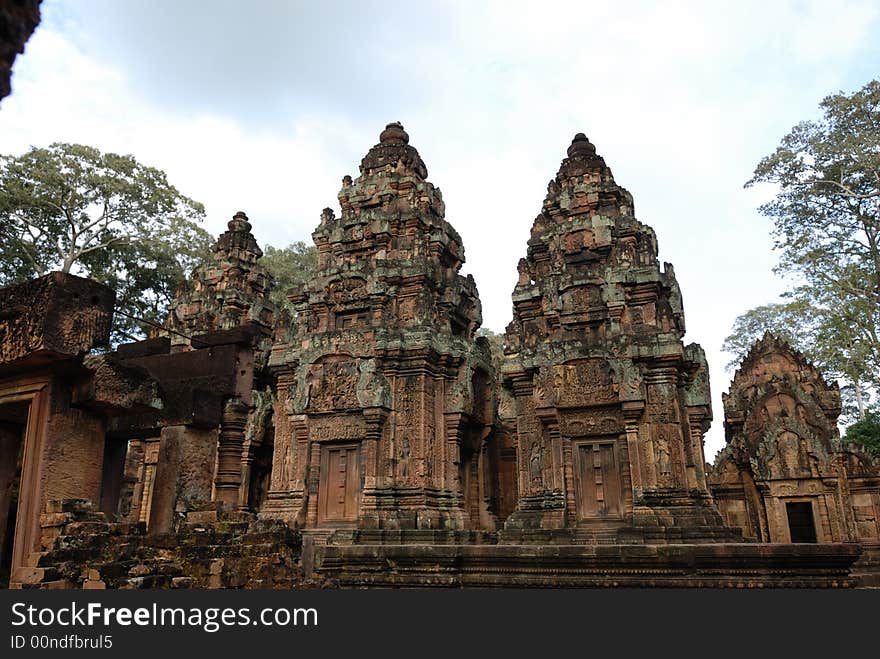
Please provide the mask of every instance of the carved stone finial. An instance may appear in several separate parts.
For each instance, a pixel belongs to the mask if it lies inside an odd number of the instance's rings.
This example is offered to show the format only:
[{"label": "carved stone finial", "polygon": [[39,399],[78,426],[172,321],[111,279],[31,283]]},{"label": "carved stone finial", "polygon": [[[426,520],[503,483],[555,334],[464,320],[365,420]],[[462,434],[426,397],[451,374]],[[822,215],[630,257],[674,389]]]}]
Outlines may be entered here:
[{"label": "carved stone finial", "polygon": [[252,226],[248,219],[247,215],[242,211],[238,211],[228,223],[228,230],[236,232],[251,232]]},{"label": "carved stone finial", "polygon": [[584,133],[577,133],[574,137],[570,146],[567,151],[568,157],[582,157],[596,154],[596,149],[594,145],[592,145]]},{"label": "carved stone finial", "polygon": [[380,143],[387,144],[408,144],[409,138],[402,125],[400,122],[394,122],[387,124],[385,129],[380,135]]}]

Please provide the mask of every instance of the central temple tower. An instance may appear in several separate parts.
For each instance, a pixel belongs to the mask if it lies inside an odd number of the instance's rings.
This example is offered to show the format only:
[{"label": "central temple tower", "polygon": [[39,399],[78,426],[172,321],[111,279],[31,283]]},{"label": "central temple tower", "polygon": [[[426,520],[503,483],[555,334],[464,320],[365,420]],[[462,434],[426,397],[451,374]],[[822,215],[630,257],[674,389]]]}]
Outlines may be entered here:
[{"label": "central temple tower", "polygon": [[325,208],[313,237],[319,253],[318,276],[302,290],[288,294],[294,312],[289,331],[275,345],[270,362],[278,377],[275,444],[271,487],[264,513],[310,528],[468,528],[492,523],[481,478],[480,462],[491,422],[491,365],[486,343],[473,341],[482,316],[474,279],[457,274],[464,260],[461,237],[446,220],[441,191],[427,181],[427,168],[400,123],[391,123],[362,160],[358,179],[345,176],[339,196],[341,218]]}]

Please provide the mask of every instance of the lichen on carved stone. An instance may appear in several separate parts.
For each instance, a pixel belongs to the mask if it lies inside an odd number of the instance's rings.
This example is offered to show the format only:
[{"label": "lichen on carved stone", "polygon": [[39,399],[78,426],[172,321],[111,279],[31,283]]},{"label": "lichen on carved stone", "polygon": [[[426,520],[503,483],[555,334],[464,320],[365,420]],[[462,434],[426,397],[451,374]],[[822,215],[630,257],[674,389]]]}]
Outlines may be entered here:
[{"label": "lichen on carved stone", "polygon": [[[672,265],[658,263],[655,232],[634,217],[632,196],[615,182],[610,170],[585,135],[577,134],[556,176],[549,184],[540,215],[534,220],[526,256],[518,265],[519,278],[513,293],[514,317],[505,334],[504,389],[516,400],[521,492],[529,492],[508,524],[510,528],[574,526],[594,519],[611,518],[624,525],[636,519],[635,509],[650,497],[652,506],[674,505],[678,522],[717,527],[721,521],[710,505],[702,461],[702,436],[711,417],[704,355],[698,345],[685,348],[682,342],[685,327],[680,291]],[[592,483],[594,464],[600,464],[603,476],[599,484]],[[552,506],[544,499],[553,492],[565,490]],[[622,441],[624,415],[633,431]],[[670,517],[664,513],[649,523]]]},{"label": "lichen on carved stone", "polygon": [[[841,406],[840,393],[836,382],[827,382],[804,355],[769,332],[753,345],[736,372],[728,392],[722,395],[725,415],[726,447],[717,455],[709,474],[713,493],[729,523],[741,527],[746,535],[767,542],[788,542],[806,526],[812,529],[813,542],[874,541],[880,538],[880,524],[856,520],[865,501],[874,506],[880,501],[875,485],[880,477],[880,464],[874,461],[850,460],[856,447],[841,445],[837,424]],[[793,530],[788,516],[789,504],[808,506],[808,510],[823,510],[823,515],[809,514]]]},{"label": "lichen on carved stone", "polygon": [[0,368],[40,357],[61,358],[82,356],[94,348],[108,345],[115,297],[114,291],[95,281],[60,272],[53,273],[16,285],[0,289]]},{"label": "lichen on carved stone", "polygon": [[228,230],[220,235],[213,247],[213,260],[195,269],[191,281],[178,293],[170,306],[165,326],[168,330],[173,344],[177,346],[186,342],[186,337],[218,330],[226,330],[249,324],[259,327],[266,338],[272,334],[276,309],[269,297],[273,281],[267,270],[258,263],[262,253],[251,231],[252,226],[244,212],[239,211],[228,223]]},{"label": "lichen on carved stone", "polygon": [[391,408],[391,402],[390,387],[386,377],[378,369],[376,359],[364,359],[359,364],[360,373],[357,384],[357,392],[358,402],[364,407],[378,407]]},{"label": "lichen on carved stone", "polygon": [[[297,295],[289,296],[298,330],[279,337],[272,350],[270,365],[279,378],[280,411],[289,420],[279,425],[282,437],[277,446],[300,452],[299,474],[269,500],[286,498],[300,503],[277,505],[283,516],[283,506],[298,505],[308,524],[318,523],[322,515],[347,515],[360,524],[408,526],[463,525],[464,512],[458,506],[429,502],[378,502],[377,496],[396,497],[391,487],[433,488],[451,502],[462,496],[456,478],[458,468],[446,433],[458,433],[465,423],[449,415],[469,418],[473,413],[473,379],[483,357],[473,338],[482,316],[474,278],[458,274],[465,258],[460,236],[445,218],[445,207],[440,190],[427,180],[427,168],[400,123],[391,123],[361,161],[359,177],[345,176],[338,197],[342,214],[324,208],[313,237],[318,250],[318,275]],[[344,464],[374,455],[387,457],[369,462],[362,482],[348,481],[338,486],[358,500],[357,511],[322,507],[321,493],[327,479],[334,477],[306,446],[335,439],[356,440],[355,453],[342,458]],[[309,472],[310,492],[291,492],[288,484],[304,479]],[[308,497],[317,497],[317,518],[304,513]],[[322,448],[327,460],[337,460],[336,448]],[[292,420],[297,414],[307,417],[304,426]],[[490,391],[492,384],[488,380],[481,387]]]}]

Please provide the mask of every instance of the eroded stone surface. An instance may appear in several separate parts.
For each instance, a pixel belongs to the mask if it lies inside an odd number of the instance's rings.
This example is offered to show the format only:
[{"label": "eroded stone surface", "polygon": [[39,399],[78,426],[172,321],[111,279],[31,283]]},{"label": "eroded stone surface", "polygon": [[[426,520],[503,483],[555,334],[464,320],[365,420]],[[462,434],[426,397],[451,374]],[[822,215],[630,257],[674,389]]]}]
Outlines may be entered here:
[{"label": "eroded stone surface", "polygon": [[165,325],[171,338],[172,349],[189,344],[187,337],[222,330],[230,330],[250,324],[260,328],[266,335],[270,334],[276,309],[267,297],[272,285],[272,277],[259,262],[262,252],[251,232],[252,226],[244,212],[238,211],[228,223],[228,230],[221,235],[213,246],[213,261],[195,270],[187,287],[178,293],[170,307]]},{"label": "eroded stone surface", "polygon": [[13,369],[17,372],[42,365],[54,360],[81,357],[91,349],[108,344],[115,296],[112,290],[94,281],[61,272],[55,272],[21,284],[0,289],[0,373]]},{"label": "eroded stone surface", "polygon": [[457,274],[465,258],[460,236],[445,219],[445,207],[440,190],[427,180],[427,168],[400,123],[391,123],[362,160],[358,178],[344,177],[339,197],[341,216],[326,208],[313,235],[319,254],[318,275],[304,290],[291,292],[295,322],[273,348],[270,364],[278,377],[272,481],[265,513],[305,527],[460,528],[494,524],[482,471],[485,443],[491,421],[491,367],[486,343],[473,341],[482,317],[474,279]]},{"label": "eroded stone surface", "polygon": [[10,84],[13,64],[17,55],[23,53],[25,44],[40,21],[40,0],[10,0],[0,5],[0,100],[9,95],[11,88]]},{"label": "eroded stone surface", "polygon": [[723,394],[727,445],[717,456],[711,472],[712,491],[728,524],[742,528],[747,536],[763,542],[857,542],[880,545],[880,461],[855,445],[841,444],[837,424],[841,403],[837,383],[828,384],[814,366],[785,342],[768,333],[753,346],[735,374],[728,393]]},{"label": "eroded stone surface", "polygon": [[[711,419],[708,371],[701,347],[685,343],[681,294],[671,265],[659,266],[655,233],[633,217],[633,202],[585,136],[577,134],[549,188],[519,270],[503,353],[475,334],[482,320],[475,281],[458,273],[465,258],[461,238],[446,220],[443,199],[402,125],[393,122],[363,158],[358,178],[343,177],[339,216],[326,208],[313,236],[319,252],[318,275],[302,289],[289,292],[292,314],[278,314],[267,298],[272,285],[246,215],[237,212],[216,243],[213,258],[176,297],[164,329],[153,338],[87,357],[109,334],[113,292],[89,281],[55,274],[0,293],[0,527],[15,529],[15,551],[0,557],[17,587],[124,588],[375,586],[846,586],[880,584],[879,465],[856,448],[840,446],[836,425],[840,395],[797,353],[769,336],[752,349],[724,399],[728,446],[707,476],[702,439]],[[790,544],[803,529],[805,510],[811,510],[817,542]]]},{"label": "eroded stone surface", "polygon": [[635,219],[632,196],[614,181],[611,171],[584,134],[577,134],[548,189],[543,208],[533,224],[526,257],[519,261],[519,280],[513,293],[514,319],[507,329],[502,383],[509,402],[500,415],[517,439],[518,505],[506,529],[606,528],[704,528],[706,537],[729,537],[712,505],[704,472],[703,437],[711,419],[707,368],[703,351],[697,344],[683,345],[684,317],[680,290],[670,263],[660,268],[654,230]]}]

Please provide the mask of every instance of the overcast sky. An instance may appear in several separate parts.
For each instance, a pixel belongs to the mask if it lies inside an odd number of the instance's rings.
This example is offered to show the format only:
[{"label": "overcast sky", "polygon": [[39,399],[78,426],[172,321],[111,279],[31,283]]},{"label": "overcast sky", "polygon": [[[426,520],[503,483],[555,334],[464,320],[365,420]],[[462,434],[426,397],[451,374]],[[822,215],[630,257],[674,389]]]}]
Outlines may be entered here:
[{"label": "overcast sky", "polygon": [[673,262],[683,293],[689,341],[702,343],[710,360],[715,421],[707,439],[707,459],[723,445],[721,394],[731,380],[720,347],[736,316],[749,308],[776,300],[786,284],[774,276],[769,223],[754,210],[769,192],[743,188],[756,164],[796,122],[816,116],[818,102],[827,94],[858,89],[880,71],[880,2],[860,2],[529,2],[261,2],[174,0],[43,0],[43,21],[14,65],[13,94],[0,104],[0,153],[15,154],[56,141],[79,142],[134,156],[163,170],[183,193],[206,204],[208,230],[217,234],[236,210],[247,211],[260,244],[282,246],[294,240],[309,240],[323,207],[338,208],[336,197],[344,174],[356,175],[359,162],[387,122],[401,120],[427,165],[430,180],[443,190],[448,219],[463,237],[467,260],[462,272],[474,274],[480,291],[485,326],[500,333],[511,319],[511,294],[532,223],[573,134],[584,131],[613,170],[617,182],[634,194],[636,217],[657,230],[661,261]]}]

